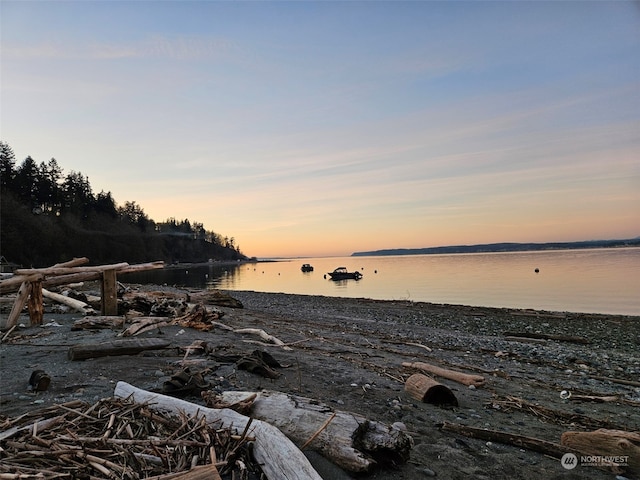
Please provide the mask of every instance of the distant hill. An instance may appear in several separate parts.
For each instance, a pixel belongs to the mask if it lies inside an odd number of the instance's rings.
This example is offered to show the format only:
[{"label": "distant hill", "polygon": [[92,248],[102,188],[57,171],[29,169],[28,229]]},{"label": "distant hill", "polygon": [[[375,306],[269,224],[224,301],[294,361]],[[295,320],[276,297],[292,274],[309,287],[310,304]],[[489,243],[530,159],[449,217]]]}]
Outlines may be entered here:
[{"label": "distant hill", "polygon": [[435,254],[476,253],[501,252],[535,251],[548,250],[576,249],[597,248],[606,248],[640,246],[640,236],[633,239],[617,240],[596,240],[573,242],[531,243],[497,243],[487,244],[446,246],[411,249],[388,249],[364,252],[355,252],[350,256],[381,256],[404,255]]}]

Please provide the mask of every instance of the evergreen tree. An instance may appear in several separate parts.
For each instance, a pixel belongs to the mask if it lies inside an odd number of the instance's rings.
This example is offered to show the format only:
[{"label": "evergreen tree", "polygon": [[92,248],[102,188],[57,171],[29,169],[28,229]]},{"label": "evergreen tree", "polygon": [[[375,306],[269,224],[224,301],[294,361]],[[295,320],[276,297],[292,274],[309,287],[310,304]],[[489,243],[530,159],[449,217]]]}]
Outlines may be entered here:
[{"label": "evergreen tree", "polygon": [[15,173],[15,155],[11,147],[6,142],[0,141],[0,190],[4,191],[7,188],[12,189]]}]

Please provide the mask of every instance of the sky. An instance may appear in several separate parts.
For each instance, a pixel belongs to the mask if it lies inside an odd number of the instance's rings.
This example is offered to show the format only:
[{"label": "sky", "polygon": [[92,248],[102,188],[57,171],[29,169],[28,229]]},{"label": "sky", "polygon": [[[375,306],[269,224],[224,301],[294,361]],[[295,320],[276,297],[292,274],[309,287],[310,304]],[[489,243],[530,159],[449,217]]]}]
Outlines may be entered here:
[{"label": "sky", "polygon": [[342,256],[358,251],[501,242],[547,242],[640,237],[640,3],[628,1],[472,1],[238,1],[0,1],[0,138],[14,150],[17,166],[29,155],[39,163],[55,158],[66,174],[73,170],[87,176],[95,193],[110,191],[118,205],[134,200],[157,223],[172,217],[203,223],[206,229],[234,239],[244,254],[257,257]]}]

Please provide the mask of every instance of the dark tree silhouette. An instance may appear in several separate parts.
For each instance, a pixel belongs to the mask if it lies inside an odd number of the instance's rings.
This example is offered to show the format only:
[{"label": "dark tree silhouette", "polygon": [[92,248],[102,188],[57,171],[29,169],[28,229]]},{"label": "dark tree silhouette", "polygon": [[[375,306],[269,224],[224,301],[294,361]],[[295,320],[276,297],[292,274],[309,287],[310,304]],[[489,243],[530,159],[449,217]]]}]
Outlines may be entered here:
[{"label": "dark tree silhouette", "polygon": [[55,158],[39,165],[29,155],[17,168],[13,149],[5,142],[0,141],[0,254],[14,263],[30,266],[46,266],[80,256],[86,256],[96,263],[139,262],[162,260],[169,262],[203,262],[209,259],[226,260],[247,259],[234,244],[234,240],[205,229],[203,224],[185,219],[178,221],[173,217],[159,224],[148,217],[141,206],[134,201],[127,201],[119,207],[109,191],[94,194],[88,177],[80,172],[71,171],[66,176]]}]

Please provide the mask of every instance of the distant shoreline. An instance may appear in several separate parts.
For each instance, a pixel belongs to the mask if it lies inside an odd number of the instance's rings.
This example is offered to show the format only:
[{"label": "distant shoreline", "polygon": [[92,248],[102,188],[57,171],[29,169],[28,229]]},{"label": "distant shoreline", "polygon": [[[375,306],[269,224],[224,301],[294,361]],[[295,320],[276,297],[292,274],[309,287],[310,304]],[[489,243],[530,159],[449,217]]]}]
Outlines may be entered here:
[{"label": "distant shoreline", "polygon": [[591,241],[569,242],[529,243],[511,243],[507,242],[501,243],[433,247],[410,249],[401,248],[395,249],[387,249],[363,252],[355,252],[351,254],[352,257],[363,256],[383,256],[406,255],[473,253],[497,253],[539,251],[565,250],[578,249],[609,248],[640,247],[640,237],[632,239],[616,240],[597,240]]}]

